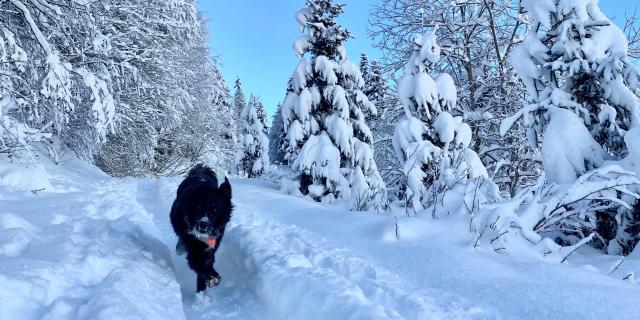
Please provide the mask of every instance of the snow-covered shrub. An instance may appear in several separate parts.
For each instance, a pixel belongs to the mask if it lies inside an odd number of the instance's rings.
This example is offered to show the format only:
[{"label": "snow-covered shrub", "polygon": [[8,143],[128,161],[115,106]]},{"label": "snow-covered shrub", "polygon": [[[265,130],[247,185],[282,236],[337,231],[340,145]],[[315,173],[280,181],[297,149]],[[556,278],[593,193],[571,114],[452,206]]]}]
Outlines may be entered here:
[{"label": "snow-covered shrub", "polygon": [[434,33],[426,33],[415,38],[413,54],[405,66],[404,74],[399,83],[399,95],[405,112],[396,129],[393,139],[395,149],[402,163],[408,186],[407,197],[415,211],[442,204],[448,193],[459,185],[463,185],[475,178],[487,177],[487,171],[475,152],[469,148],[471,141],[471,129],[459,116],[455,117],[449,112],[456,104],[456,89],[450,76],[442,74],[433,79],[426,71],[440,59],[440,48]]},{"label": "snow-covered shrub", "polygon": [[[523,42],[513,51],[512,60],[515,69],[527,88],[529,103],[513,116],[503,121],[501,133],[505,134],[520,118],[527,129],[527,135],[531,148],[541,148],[546,181],[538,190],[545,190],[546,195],[536,201],[544,204],[545,208],[555,208],[555,202],[576,190],[586,190],[595,183],[592,179],[598,179],[598,187],[579,201],[562,202],[558,210],[573,213],[568,215],[560,213],[554,220],[554,228],[566,238],[557,240],[575,242],[594,233],[596,246],[607,246],[610,253],[630,253],[640,237],[640,231],[626,226],[635,225],[638,185],[626,159],[634,143],[624,137],[640,122],[638,100],[632,91],[638,84],[639,72],[629,59],[627,42],[622,31],[601,12],[596,0],[524,1],[523,6],[533,21]],[[626,176],[626,184],[619,185],[620,175]],[[537,232],[547,231],[539,225],[531,230]]]},{"label": "snow-covered shrub", "polygon": [[[576,183],[566,186],[545,182],[544,177],[540,178],[537,184],[522,191],[508,201],[484,206],[472,219],[471,230],[476,235],[475,246],[487,241],[497,251],[517,250],[517,238],[524,238],[529,245],[544,246],[549,250],[543,254],[566,252],[560,245],[575,244],[581,246],[602,236],[597,232],[597,213],[621,206],[631,210],[630,200],[637,200],[640,196],[629,189],[640,183],[635,173],[627,171],[616,165],[609,165],[592,171],[579,177]],[[549,245],[554,239],[557,245]],[[570,238],[565,237],[567,233],[571,234]]]},{"label": "snow-covered shrub", "polygon": [[301,192],[316,200],[331,201],[338,199],[350,199],[355,209],[361,209],[365,202],[369,208],[384,208],[386,204],[385,186],[378,172],[373,156],[373,139],[371,131],[365,121],[363,110],[375,114],[375,107],[362,91],[364,84],[360,70],[347,57],[343,44],[349,36],[349,32],[335,22],[335,18],[343,12],[343,5],[334,4],[332,0],[307,0],[307,6],[296,15],[301,31],[308,31],[294,43],[294,50],[301,59],[292,77],[292,87],[283,103],[281,113],[286,131],[286,157],[294,170],[300,173],[299,179]]},{"label": "snow-covered shrub", "polygon": [[266,133],[266,118],[260,119],[259,114],[265,114],[264,108],[258,97],[252,95],[248,103],[242,111],[240,117],[242,129],[242,148],[240,151],[237,163],[239,174],[252,178],[260,176],[269,170],[269,156],[268,152],[269,142]]}]

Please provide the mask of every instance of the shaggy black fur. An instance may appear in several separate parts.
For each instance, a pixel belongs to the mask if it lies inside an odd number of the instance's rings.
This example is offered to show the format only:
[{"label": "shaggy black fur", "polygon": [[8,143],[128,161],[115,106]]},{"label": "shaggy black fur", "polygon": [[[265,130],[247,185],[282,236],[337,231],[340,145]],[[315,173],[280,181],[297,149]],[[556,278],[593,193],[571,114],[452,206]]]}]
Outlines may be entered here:
[{"label": "shaggy black fur", "polygon": [[[214,268],[215,254],[223,238],[225,227],[230,220],[232,208],[231,197],[231,185],[227,179],[218,187],[217,177],[211,169],[203,165],[197,165],[190,171],[188,175],[178,188],[177,195],[172,207],[170,216],[173,228],[178,237],[177,251],[186,250],[188,263],[191,269],[197,273],[197,292],[203,291],[207,288],[219,284],[221,277]],[[217,239],[215,246],[210,248],[201,238],[212,237]],[[201,239],[196,238],[196,233]]]}]

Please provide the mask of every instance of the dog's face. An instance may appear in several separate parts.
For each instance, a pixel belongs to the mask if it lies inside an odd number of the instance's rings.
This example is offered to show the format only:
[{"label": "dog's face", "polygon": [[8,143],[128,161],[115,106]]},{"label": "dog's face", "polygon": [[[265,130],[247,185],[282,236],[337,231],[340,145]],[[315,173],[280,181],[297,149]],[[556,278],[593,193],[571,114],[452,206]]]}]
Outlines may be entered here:
[{"label": "dog's face", "polygon": [[229,222],[232,208],[231,199],[231,187],[227,179],[220,187],[210,188],[199,188],[195,190],[186,206],[187,213],[186,216],[189,233],[202,241],[206,241],[211,238],[216,239],[220,237],[224,231],[225,226]]}]

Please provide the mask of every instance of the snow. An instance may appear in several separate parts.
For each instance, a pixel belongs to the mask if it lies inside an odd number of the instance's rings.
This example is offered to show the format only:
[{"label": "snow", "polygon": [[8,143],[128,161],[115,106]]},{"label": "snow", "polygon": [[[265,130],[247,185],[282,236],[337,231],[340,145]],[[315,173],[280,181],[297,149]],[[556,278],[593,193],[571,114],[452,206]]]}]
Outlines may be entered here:
[{"label": "snow", "polygon": [[579,176],[585,173],[590,169],[585,167],[585,163],[602,163],[605,159],[605,152],[602,148],[592,137],[581,120],[572,112],[565,109],[556,108],[552,111],[550,121],[545,133],[545,137],[542,146],[543,162],[548,181],[560,184],[569,184],[575,182]]},{"label": "snow", "polygon": [[298,11],[295,16],[297,23],[298,23],[300,32],[304,32],[305,29],[310,15],[311,15],[311,10],[307,9],[309,8],[305,8]]},{"label": "snow", "polygon": [[235,211],[217,256],[217,267],[223,278],[222,285],[199,295],[195,295],[195,276],[188,268],[184,258],[173,253],[176,239],[169,223],[169,209],[181,178],[143,179],[114,179],[77,160],[70,160],[63,166],[44,165],[56,193],[32,193],[0,185],[0,282],[0,319],[117,319],[421,319],[635,319],[640,309],[635,300],[640,291],[636,282],[619,280],[631,273],[640,271],[640,258],[631,254],[615,272],[610,272],[620,259],[587,250],[574,253],[566,264],[552,263],[525,255],[502,255],[481,248],[473,249],[468,216],[458,214],[436,220],[427,215],[409,217],[398,207],[394,214],[350,213],[343,204],[323,204],[285,194],[271,183],[250,179],[233,179]]},{"label": "snow", "polygon": [[25,191],[35,191],[33,192],[45,191],[49,192],[53,191],[53,186],[51,185],[49,176],[46,170],[42,165],[32,164],[6,163],[4,158],[0,165],[0,186],[8,187]]},{"label": "snow", "polygon": [[[80,177],[73,177],[73,170],[68,169],[62,174],[58,168],[47,168],[54,187],[60,190],[77,190],[64,193],[20,193],[20,189],[1,187],[0,192],[6,197],[0,206],[0,237],[2,244],[0,251],[0,281],[4,284],[0,290],[0,318],[43,319],[120,319],[161,318],[184,319],[184,314],[180,308],[166,308],[181,303],[178,284],[170,264],[171,254],[169,249],[158,240],[161,233],[154,223],[153,217],[135,198],[138,194],[137,184],[130,180],[116,181],[101,174],[95,169],[80,173]],[[88,167],[75,161],[70,166]]]},{"label": "snow", "polygon": [[426,73],[419,73],[413,77],[415,91],[414,94],[414,98],[417,104],[425,110],[417,110],[421,113],[426,114],[428,118],[431,118],[432,110],[433,107],[437,111],[439,111],[437,107],[438,95],[438,87],[434,80]]},{"label": "snow", "polygon": [[436,63],[440,59],[440,55],[441,49],[437,42],[437,37],[435,33],[436,29],[432,32],[428,32],[418,36],[416,38],[413,42],[420,47],[419,57],[421,62],[424,61],[428,61],[432,63]]},{"label": "snow", "polygon": [[329,85],[334,85],[338,82],[337,76],[335,72],[336,66],[335,62],[330,60],[325,56],[321,55],[316,57],[315,61],[314,70],[321,75],[325,82]]},{"label": "snow", "polygon": [[306,51],[310,48],[310,37],[307,35],[302,35],[294,42],[293,47],[294,52],[298,57],[302,57]]},{"label": "snow", "polygon": [[449,143],[453,142],[455,136],[456,124],[453,117],[447,112],[441,112],[437,117],[434,123],[434,128],[436,131],[439,138],[442,143]]},{"label": "snow", "polygon": [[434,80],[437,85],[438,96],[440,101],[440,103],[443,107],[444,111],[450,111],[456,106],[457,100],[457,90],[453,78],[449,74],[445,73],[440,73]]},{"label": "snow", "polygon": [[636,127],[625,134],[625,142],[628,149],[629,153],[628,159],[632,165],[636,173],[640,176],[640,128]]}]

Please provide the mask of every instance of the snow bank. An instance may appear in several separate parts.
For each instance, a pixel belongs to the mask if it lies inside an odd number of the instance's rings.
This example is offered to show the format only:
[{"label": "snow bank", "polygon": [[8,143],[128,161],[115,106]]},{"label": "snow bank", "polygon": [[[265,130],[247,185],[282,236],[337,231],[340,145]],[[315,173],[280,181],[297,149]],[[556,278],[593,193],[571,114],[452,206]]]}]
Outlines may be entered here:
[{"label": "snow bank", "polygon": [[234,264],[243,266],[242,273],[235,276],[250,277],[255,291],[260,300],[271,306],[276,318],[299,319],[468,319],[469,315],[460,310],[459,314],[444,311],[427,299],[404,289],[400,279],[362,259],[354,257],[346,250],[334,248],[323,239],[294,226],[283,225],[271,220],[264,220],[254,213],[243,211],[235,219],[225,235],[227,246],[221,253],[234,260]]},{"label": "snow bank", "polygon": [[11,163],[12,164],[0,164],[0,186],[26,191],[53,191],[53,187],[49,180],[49,176],[44,166],[40,165],[30,164],[31,165]]},{"label": "snow bank", "polygon": [[[93,179],[101,174],[91,171],[80,174],[73,169],[49,168],[58,179],[60,190],[81,190],[76,192],[56,193],[14,193],[12,188],[16,187],[28,189],[50,185],[47,179],[35,179],[47,176],[43,167],[28,172],[19,167],[2,165],[4,183],[8,177],[17,177],[8,189],[6,185],[0,186],[0,193],[7,194],[7,198],[0,201],[0,319],[184,319],[180,291],[170,260],[170,250],[159,241],[160,233],[153,222],[153,217],[137,200],[137,185],[131,180]],[[33,177],[29,182],[25,177],[25,172]]]}]

